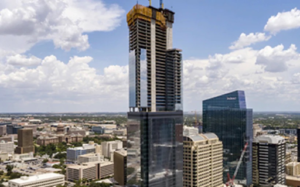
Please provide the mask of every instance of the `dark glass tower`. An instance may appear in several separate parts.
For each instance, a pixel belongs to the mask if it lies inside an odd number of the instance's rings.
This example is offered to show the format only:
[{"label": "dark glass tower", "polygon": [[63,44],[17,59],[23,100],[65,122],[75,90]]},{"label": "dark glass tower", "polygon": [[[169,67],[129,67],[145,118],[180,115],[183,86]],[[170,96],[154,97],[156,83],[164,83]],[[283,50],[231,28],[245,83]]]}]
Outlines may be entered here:
[{"label": "dark glass tower", "polygon": [[135,5],[131,11],[127,14],[127,21],[129,30],[129,108],[127,130],[127,186],[156,187],[183,187],[182,173],[183,161],[183,146],[182,142],[183,124],[181,76],[182,72],[182,61],[181,50],[172,48],[172,30],[174,19],[174,12],[162,7],[158,9],[151,6],[147,7],[140,5]]},{"label": "dark glass tower", "polygon": [[232,177],[243,149],[246,142],[248,142],[248,147],[245,154],[239,170],[236,177],[236,184],[242,184],[249,187],[252,183],[252,152],[253,130],[253,121],[252,116],[253,114],[252,109],[246,109],[246,101],[244,91],[235,91],[230,93],[219,96],[203,101],[203,130],[205,133],[212,132],[216,134],[223,143],[223,174],[224,182],[228,181],[227,180],[227,172]]}]

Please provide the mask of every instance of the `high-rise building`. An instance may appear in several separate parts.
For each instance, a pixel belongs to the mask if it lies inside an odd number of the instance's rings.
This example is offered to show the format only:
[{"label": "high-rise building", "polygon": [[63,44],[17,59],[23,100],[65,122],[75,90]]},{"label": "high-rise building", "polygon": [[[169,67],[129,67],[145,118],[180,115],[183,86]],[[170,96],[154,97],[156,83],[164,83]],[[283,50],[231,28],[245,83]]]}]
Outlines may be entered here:
[{"label": "high-rise building", "polygon": [[252,109],[246,109],[246,100],[244,91],[236,91],[222,95],[203,101],[203,130],[205,134],[210,132],[215,133],[223,144],[223,182],[225,183],[227,180],[227,174],[229,173],[231,177],[232,177],[236,168],[241,155],[243,149],[246,143],[248,143],[248,146],[236,177],[235,183],[244,185],[249,187],[252,183],[252,152],[253,130],[252,116],[253,114]]},{"label": "high-rise building", "polygon": [[183,173],[183,187],[197,187],[201,186],[214,187],[223,187],[223,150],[222,142],[218,138],[214,133],[198,134],[198,128],[188,127],[184,127],[183,136]]},{"label": "high-rise building", "polygon": [[118,183],[119,185],[124,186],[126,185],[127,173],[127,151],[123,150],[125,149],[121,149],[114,152],[114,178]]},{"label": "high-rise building", "polygon": [[150,5],[148,7],[136,4],[127,15],[127,21],[129,30],[129,107],[127,133],[127,165],[128,171],[133,171],[127,173],[127,185],[159,187],[165,186],[172,187],[182,187],[182,115],[182,90],[181,86],[182,62],[181,50],[172,48],[172,31],[175,13],[162,7],[156,8]]},{"label": "high-rise building", "polygon": [[33,137],[33,131],[32,129],[24,128],[18,130],[18,145],[15,152],[18,154],[20,154],[34,152]]},{"label": "high-rise building", "polygon": [[255,184],[266,187],[270,187],[276,184],[286,184],[285,177],[285,155],[286,143],[284,138],[280,136],[270,135],[262,135],[257,137],[253,141],[253,184]]}]

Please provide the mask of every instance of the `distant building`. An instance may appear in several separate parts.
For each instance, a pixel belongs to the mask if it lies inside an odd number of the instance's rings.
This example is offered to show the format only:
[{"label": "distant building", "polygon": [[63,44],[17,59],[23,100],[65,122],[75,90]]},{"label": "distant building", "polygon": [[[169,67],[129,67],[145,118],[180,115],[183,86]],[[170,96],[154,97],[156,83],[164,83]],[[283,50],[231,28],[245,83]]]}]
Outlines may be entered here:
[{"label": "distant building", "polygon": [[127,175],[127,151],[126,151],[123,149],[119,150],[116,150],[114,153],[114,178],[118,183],[119,185],[124,186],[126,185]]},{"label": "distant building", "polygon": [[5,153],[13,154],[14,152],[14,142],[6,142],[2,140],[0,143],[0,152]]},{"label": "distant building", "polygon": [[60,174],[54,173],[49,173],[45,174],[42,174],[28,177],[26,176],[22,176],[21,178],[10,180],[8,182],[8,186],[11,187],[42,187],[40,186],[47,187],[52,187],[65,184],[65,176]]},{"label": "distant building", "polygon": [[260,124],[253,124],[253,138],[255,138],[255,137],[263,134],[262,128],[258,125]]},{"label": "distant building", "polygon": [[81,155],[92,153],[95,153],[95,146],[90,144],[83,144],[83,146],[82,147],[68,148],[67,151],[67,161],[73,161],[73,162],[77,161],[78,157]]},{"label": "distant building", "polygon": [[300,127],[298,127],[297,132],[297,148],[298,154],[297,161],[300,162]]},{"label": "distant building", "polygon": [[56,134],[51,134],[45,135],[47,134],[41,134],[37,139],[37,144],[45,146],[52,143],[53,144],[61,143],[63,142],[67,143],[78,142],[82,142],[83,140],[83,136],[80,134],[69,134],[71,135],[62,134],[54,135]]},{"label": "distant building", "polygon": [[[298,162],[291,162],[285,165],[286,170],[286,174],[289,175],[294,176],[298,176],[299,178],[300,174],[300,163]],[[300,186],[300,183],[299,184]]]},{"label": "distant building", "polygon": [[287,164],[291,162],[292,162],[292,154],[289,150],[289,152],[286,152],[285,159],[285,164]]},{"label": "distant building", "polygon": [[272,186],[275,184],[286,184],[285,177],[285,152],[286,144],[285,140],[281,136],[271,135],[262,135],[255,138],[253,142],[253,162],[252,166],[253,170],[253,184],[264,186]]},{"label": "distant building", "polygon": [[236,184],[241,184],[249,187],[252,183],[252,151],[253,129],[253,110],[246,107],[246,99],[244,91],[235,91],[233,92],[222,95],[209,99],[203,101],[203,133],[215,133],[223,144],[223,182],[225,183],[227,180],[227,174],[233,175],[241,155],[243,149],[246,143],[248,144],[245,154],[240,166],[239,171],[236,176],[235,181]]},{"label": "distant building", "polygon": [[18,134],[18,130],[21,129],[25,128],[24,127],[19,125],[14,124],[11,124],[7,125],[7,134]]},{"label": "distant building", "polygon": [[74,128],[70,128],[67,133],[68,135],[75,134],[79,134],[83,137],[87,136],[86,135],[86,131],[82,129]]},{"label": "distant building", "polygon": [[122,148],[123,144],[123,142],[119,140],[115,140],[115,141],[102,142],[101,144],[102,148],[102,154],[106,157],[111,158],[112,155],[115,150],[120,149]]},{"label": "distant building", "polygon": [[78,163],[81,164],[91,162],[99,162],[103,160],[104,160],[104,159],[103,155],[101,155],[96,153],[92,153],[90,154],[86,154],[78,156]]},{"label": "distant building", "polygon": [[19,129],[18,132],[18,147],[17,147],[15,152],[18,154],[20,154],[34,152],[33,137],[33,131],[34,130],[25,128],[23,129]]},{"label": "distant building", "polygon": [[223,187],[223,153],[223,147],[222,143],[215,134],[211,133],[202,134],[198,134],[198,128],[188,127],[184,127],[183,134],[183,187],[202,186],[219,187]]},{"label": "distant building", "polygon": [[69,181],[73,181],[81,179],[94,180],[98,179],[102,179],[109,176],[112,176],[114,172],[113,170],[114,168],[114,164],[111,162],[107,161],[103,161],[101,162],[96,162],[86,163],[79,165],[67,165],[66,172],[66,180]]},{"label": "distant building", "polygon": [[100,134],[104,134],[105,130],[103,127],[99,126],[92,126],[92,129],[91,130],[95,133]]},{"label": "distant building", "polygon": [[7,126],[5,125],[0,125],[0,136],[4,136],[7,135]]}]

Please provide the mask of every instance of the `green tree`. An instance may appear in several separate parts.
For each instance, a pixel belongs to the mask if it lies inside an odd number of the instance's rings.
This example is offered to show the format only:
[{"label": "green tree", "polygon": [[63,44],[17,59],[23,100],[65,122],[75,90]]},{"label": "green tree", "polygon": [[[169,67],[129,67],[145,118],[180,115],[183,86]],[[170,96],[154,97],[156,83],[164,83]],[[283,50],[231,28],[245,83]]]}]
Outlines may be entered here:
[{"label": "green tree", "polygon": [[11,165],[7,165],[6,168],[8,177],[9,176],[12,174],[12,171],[14,167]]}]

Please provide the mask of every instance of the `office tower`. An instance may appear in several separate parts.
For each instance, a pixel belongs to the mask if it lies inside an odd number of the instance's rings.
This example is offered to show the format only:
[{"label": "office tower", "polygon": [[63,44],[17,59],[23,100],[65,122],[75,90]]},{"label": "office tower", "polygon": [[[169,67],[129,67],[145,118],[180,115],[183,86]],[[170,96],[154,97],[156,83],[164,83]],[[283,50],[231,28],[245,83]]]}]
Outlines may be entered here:
[{"label": "office tower", "polygon": [[127,173],[127,186],[160,187],[182,187],[182,115],[182,90],[181,86],[182,62],[181,50],[172,48],[172,29],[174,21],[174,12],[162,7],[154,9],[151,5],[147,7],[137,4],[133,8],[127,15],[127,21],[129,30],[129,108],[127,130],[127,169],[133,173]]},{"label": "office tower", "polygon": [[262,186],[270,187],[276,184],[285,184],[285,155],[286,143],[284,138],[280,136],[268,135],[262,135],[257,137],[253,141],[253,184],[256,184]]},{"label": "office tower", "polygon": [[116,140],[114,141],[102,142],[101,144],[102,150],[102,154],[106,157],[111,158],[112,155],[115,150],[120,149],[122,148],[123,144],[124,143],[120,140]]},{"label": "office tower", "polygon": [[33,130],[31,129],[23,128],[18,130],[18,145],[16,149],[16,153],[19,154],[34,152],[33,137]]},{"label": "office tower", "polygon": [[300,127],[298,127],[297,132],[297,141],[298,145],[297,143],[297,148],[298,154],[297,161],[300,162]]},{"label": "office tower", "polygon": [[245,144],[248,143],[248,146],[236,177],[235,183],[244,185],[249,186],[252,184],[252,142],[253,138],[252,117],[252,109],[246,109],[246,100],[245,96],[244,91],[236,91],[222,95],[203,101],[203,130],[205,134],[210,132],[215,133],[223,144],[223,182],[225,183],[227,180],[227,172],[232,177],[236,168]]},{"label": "office tower", "polygon": [[126,185],[127,173],[127,151],[123,149],[121,149],[114,152],[114,178],[118,183],[119,185],[124,186]]},{"label": "office tower", "polygon": [[223,187],[223,150],[222,142],[218,138],[214,133],[198,134],[198,128],[188,127],[184,127],[183,136],[183,173],[183,187],[197,187],[201,186],[214,187]]}]

